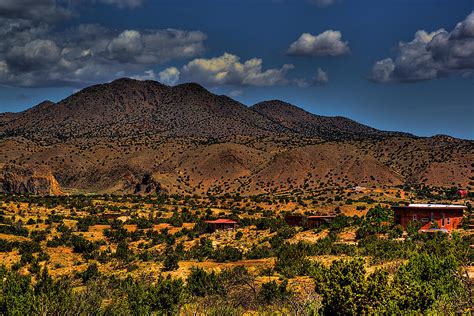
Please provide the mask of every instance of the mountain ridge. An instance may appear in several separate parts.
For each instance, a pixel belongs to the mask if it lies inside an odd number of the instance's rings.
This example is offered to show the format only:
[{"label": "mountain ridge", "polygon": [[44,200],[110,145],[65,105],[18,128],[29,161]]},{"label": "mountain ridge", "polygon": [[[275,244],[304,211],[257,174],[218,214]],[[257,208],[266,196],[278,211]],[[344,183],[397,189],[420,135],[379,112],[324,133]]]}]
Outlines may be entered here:
[{"label": "mountain ridge", "polygon": [[[126,133],[115,130],[110,135],[122,136],[139,127],[150,133],[170,133],[184,136],[225,137],[238,134],[247,135],[275,133],[287,133],[333,140],[351,138],[405,136],[415,137],[409,133],[380,131],[341,116],[330,117],[317,115],[285,102],[277,100],[264,101],[251,106],[247,106],[227,96],[221,96],[213,94],[197,83],[186,83],[171,87],[152,80],[142,81],[127,78],[122,78],[114,81],[85,88],[56,103],[45,101],[31,108],[13,115],[4,115],[0,129],[0,134],[17,135],[23,133],[27,135],[55,132],[51,136],[67,137],[82,136],[69,130],[64,126],[69,125],[77,131],[87,131],[92,134],[94,128],[98,129],[119,123],[127,125]],[[277,116],[282,114],[282,107],[286,107],[286,112],[293,112],[292,118],[288,115],[281,121]],[[210,126],[202,123],[213,119],[217,127]],[[186,130],[186,126],[196,125],[196,129]],[[183,119],[174,125],[169,121]],[[294,122],[295,118],[301,118],[300,122]],[[236,124],[242,124],[243,128],[239,128]]]},{"label": "mountain ridge", "polygon": [[105,84],[88,87],[56,103],[44,102],[20,113],[0,115],[0,191],[18,193],[140,193],[199,194],[216,195],[228,193],[247,195],[284,192],[315,192],[321,188],[348,189],[355,186],[387,188],[403,185],[468,186],[474,185],[474,142],[440,135],[429,138],[418,137],[406,133],[381,131],[343,117],[329,117],[316,115],[283,101],[273,100],[261,102],[249,107],[227,96],[215,95],[196,83],[191,83],[170,87],[154,81],[140,81],[124,78]]}]

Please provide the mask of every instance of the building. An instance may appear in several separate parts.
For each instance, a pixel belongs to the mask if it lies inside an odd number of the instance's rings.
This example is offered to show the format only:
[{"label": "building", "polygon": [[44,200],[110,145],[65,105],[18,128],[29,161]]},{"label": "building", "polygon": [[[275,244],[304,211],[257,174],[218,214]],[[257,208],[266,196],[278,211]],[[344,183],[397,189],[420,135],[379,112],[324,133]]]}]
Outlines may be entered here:
[{"label": "building", "polygon": [[226,219],[216,219],[218,220],[209,221],[205,221],[208,227],[208,230],[212,232],[218,230],[227,230],[234,229],[237,223],[237,222],[232,220]]},{"label": "building", "polygon": [[395,223],[401,225],[406,229],[409,222],[414,221],[418,221],[421,225],[420,231],[424,232],[439,231],[449,232],[456,228],[460,227],[463,217],[463,212],[468,208],[463,205],[424,204],[408,204],[410,205],[393,207],[395,219]]},{"label": "building", "polygon": [[306,227],[309,228],[316,228],[322,225],[322,224],[329,223],[336,217],[332,215],[323,215],[321,216],[308,216],[307,219]]},{"label": "building", "polygon": [[322,224],[327,223],[333,220],[335,216],[330,215],[314,216],[308,216],[297,214],[286,214],[285,219],[286,223],[291,226],[300,226],[311,229],[314,228],[321,226]]},{"label": "building", "polygon": [[457,192],[459,197],[465,199],[463,198],[467,198],[469,193],[467,190],[463,189],[459,189]]}]

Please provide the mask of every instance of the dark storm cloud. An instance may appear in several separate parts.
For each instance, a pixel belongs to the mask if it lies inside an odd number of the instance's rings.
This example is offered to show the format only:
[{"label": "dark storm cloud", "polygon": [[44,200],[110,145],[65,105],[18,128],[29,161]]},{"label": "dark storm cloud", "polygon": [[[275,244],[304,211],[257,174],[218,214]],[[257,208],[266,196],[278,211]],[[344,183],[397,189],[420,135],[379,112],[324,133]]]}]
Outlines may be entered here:
[{"label": "dark storm cloud", "polygon": [[25,19],[46,20],[50,21],[67,17],[70,15],[70,11],[55,0],[2,0],[0,3],[0,17],[12,19],[17,18]]},{"label": "dark storm cloud", "polygon": [[24,29],[10,28],[10,32],[1,35],[8,37],[8,43],[0,43],[0,83],[8,85],[20,86],[78,85],[95,81],[108,80],[112,76],[118,76],[143,70],[143,67],[163,63],[172,59],[192,57],[200,54],[204,49],[203,41],[207,38],[204,33],[197,31],[187,31],[171,29],[161,30],[128,30],[120,31],[108,29],[98,25],[80,25],[72,29],[56,33],[50,32],[48,28],[39,28],[33,27]]},{"label": "dark storm cloud", "polygon": [[68,1],[68,6],[57,0],[2,0],[0,4],[0,73],[0,84],[15,86],[56,86],[81,85],[99,81],[104,81],[117,77],[142,72],[146,66],[161,64],[172,59],[195,57],[203,52],[206,36],[203,32],[171,29],[123,30],[110,29],[94,24],[81,24],[66,30],[57,30],[55,22],[72,16],[71,2],[76,7],[95,2],[101,2],[123,8],[133,8],[142,4],[142,0],[77,0]]},{"label": "dark storm cloud", "polygon": [[52,21],[69,17],[71,16],[73,9],[81,6],[90,5],[91,3],[98,2],[122,8],[128,8],[133,9],[142,6],[145,0],[0,0],[0,17],[13,18],[31,19],[35,20]]},{"label": "dark storm cloud", "polygon": [[387,58],[376,62],[373,66],[371,74],[369,78],[375,82],[382,83],[413,82],[440,78],[454,74],[464,74],[474,69],[474,13],[471,13],[465,20],[457,24],[455,28],[451,32],[441,29],[428,34],[425,30],[416,31],[414,39],[410,42],[400,42],[398,46],[398,54],[395,59]]}]

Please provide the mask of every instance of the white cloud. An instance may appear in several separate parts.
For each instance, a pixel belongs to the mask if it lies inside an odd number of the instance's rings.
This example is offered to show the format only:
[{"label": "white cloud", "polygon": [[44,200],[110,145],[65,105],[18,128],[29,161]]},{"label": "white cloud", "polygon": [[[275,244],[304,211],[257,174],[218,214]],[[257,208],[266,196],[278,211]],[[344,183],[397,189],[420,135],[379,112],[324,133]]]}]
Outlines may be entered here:
[{"label": "white cloud", "polygon": [[185,81],[194,81],[211,86],[222,85],[238,85],[261,86],[270,86],[283,84],[287,84],[286,74],[290,70],[294,68],[294,65],[286,64],[279,69],[263,69],[263,60],[254,58],[241,63],[238,56],[224,52],[223,56],[209,59],[195,59],[184,66],[181,72]]},{"label": "white cloud", "polygon": [[413,41],[407,42],[400,42],[398,46],[398,55],[394,58],[386,58],[374,63],[369,79],[375,82],[381,83],[412,82],[435,79],[454,74],[458,74],[462,75],[474,69],[474,13],[471,13],[465,20],[457,24],[455,28],[450,32],[442,29],[429,33],[423,30],[416,31]]},{"label": "white cloud", "polygon": [[131,77],[133,79],[145,81],[143,80],[156,80],[156,76],[154,71],[152,70],[147,70],[141,75],[135,75]]},{"label": "white cloud", "polygon": [[329,82],[329,78],[327,72],[323,70],[324,69],[318,67],[316,74],[313,78],[309,79],[305,78],[298,78],[293,80],[293,81],[297,86],[301,88],[305,88],[316,85],[325,85]]},{"label": "white cloud", "polygon": [[179,81],[180,75],[180,71],[175,67],[169,67],[159,73],[159,81],[164,84],[169,85],[174,85]]},{"label": "white cloud", "polygon": [[317,71],[317,73],[315,77],[315,82],[318,84],[324,85],[328,83],[329,81],[328,75],[327,72],[326,72],[320,68],[318,68]]},{"label": "white cloud", "polygon": [[306,78],[297,78],[293,80],[294,84],[301,88],[306,88],[311,86],[313,84]]},{"label": "white cloud", "polygon": [[386,58],[384,59],[376,62],[373,66],[371,75],[371,79],[377,82],[384,83],[390,82],[392,79],[391,77],[395,68],[395,64],[391,58]]},{"label": "white cloud", "polygon": [[298,40],[291,44],[287,52],[289,55],[302,56],[338,56],[350,53],[350,49],[348,45],[348,42],[342,41],[342,35],[340,31],[328,30],[318,35],[313,35],[309,33],[303,33]]},{"label": "white cloud", "polygon": [[138,31],[132,30],[126,30],[111,40],[107,48],[111,55],[120,60],[127,61],[132,57],[139,55],[143,49],[143,44],[142,40],[141,35]]}]

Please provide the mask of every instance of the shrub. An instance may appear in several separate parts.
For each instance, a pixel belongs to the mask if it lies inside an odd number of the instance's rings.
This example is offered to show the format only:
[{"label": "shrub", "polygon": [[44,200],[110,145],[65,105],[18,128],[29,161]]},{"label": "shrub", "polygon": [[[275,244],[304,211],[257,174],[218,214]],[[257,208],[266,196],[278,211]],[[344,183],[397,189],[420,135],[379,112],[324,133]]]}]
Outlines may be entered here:
[{"label": "shrub", "polygon": [[84,283],[88,282],[89,280],[93,280],[98,278],[99,276],[100,278],[100,271],[99,273],[98,267],[96,263],[91,263],[93,264],[89,264],[86,270],[81,274],[81,278]]},{"label": "shrub", "polygon": [[277,258],[275,266],[275,270],[287,277],[290,278],[301,275],[308,275],[312,264],[307,257],[308,247],[302,243],[295,244],[291,244],[285,243],[279,250],[277,254]]},{"label": "shrub", "polygon": [[279,285],[275,280],[265,283],[263,283],[260,291],[259,296],[262,301],[267,304],[272,304],[278,301],[282,301],[289,295],[289,291],[287,290],[288,280],[284,279]]},{"label": "shrub", "polygon": [[402,237],[403,233],[403,227],[400,225],[396,225],[396,226],[392,228],[389,232],[389,238],[393,239]]},{"label": "shrub", "polygon": [[215,250],[212,256],[217,262],[232,262],[236,261],[241,260],[243,256],[241,251],[238,249],[230,246],[226,246],[222,248],[220,248]]},{"label": "shrub", "polygon": [[198,296],[203,297],[203,296],[217,294],[222,292],[222,287],[218,277],[213,270],[209,273],[202,269],[193,267],[191,270],[191,273],[187,279],[187,286],[190,293],[194,296]]},{"label": "shrub", "polygon": [[167,252],[163,261],[163,270],[166,271],[170,271],[177,270],[179,267],[179,258],[177,254],[173,251],[167,251]]}]

